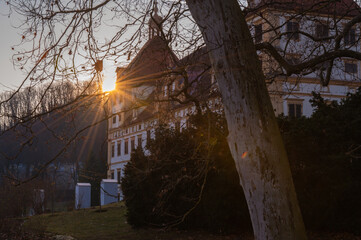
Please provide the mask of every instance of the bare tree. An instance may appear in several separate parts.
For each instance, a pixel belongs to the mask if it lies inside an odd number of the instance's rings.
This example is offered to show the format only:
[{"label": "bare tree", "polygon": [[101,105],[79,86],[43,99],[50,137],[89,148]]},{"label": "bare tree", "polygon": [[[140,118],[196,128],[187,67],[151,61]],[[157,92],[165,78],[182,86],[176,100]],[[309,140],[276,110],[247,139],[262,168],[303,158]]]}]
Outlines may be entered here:
[{"label": "bare tree", "polygon": [[[326,9],[326,14],[330,13],[329,6],[334,6],[334,1],[321,1],[317,3],[303,5],[297,1],[256,1],[262,4],[244,5],[243,1],[231,0],[204,0],[200,1],[186,0],[186,5],[181,1],[162,1],[161,6],[166,15],[161,23],[166,23],[159,34],[173,49],[178,56],[185,56],[205,44],[209,53],[212,68],[219,86],[226,115],[229,132],[228,142],[239,173],[240,179],[248,204],[256,239],[307,239],[293,184],[288,161],[276,121],[257,51],[261,50],[271,59],[273,71],[271,78],[277,75],[306,74],[318,70],[322,85],[327,85],[332,77],[332,69],[337,68],[336,60],[343,57],[361,60],[361,54],[352,48],[345,47],[341,43],[361,20],[361,14],[356,4],[349,7],[341,18],[347,21],[340,30],[336,25],[332,35],[322,34],[316,37],[300,29],[282,32],[282,26],[274,25],[266,16],[261,17],[272,26],[265,31],[273,34],[271,41],[255,44],[246,20],[259,13],[265,7],[278,7],[298,3],[301,7],[293,9],[298,17],[307,18],[307,12]],[[26,21],[23,27],[23,42],[30,41],[33,47],[26,51],[14,55],[14,60],[20,67],[28,70],[28,74],[20,88],[29,80],[36,82],[47,82],[49,86],[63,78],[73,79],[78,83],[81,75],[96,76],[92,66],[100,59],[109,58],[115,61],[120,61],[122,56],[130,58],[139,51],[139,47],[148,33],[145,29],[148,17],[154,11],[152,1],[36,1],[19,0],[9,2],[10,9],[26,17]],[[298,34],[303,35],[315,43],[308,45],[315,50],[297,62],[287,60],[288,47],[280,49],[273,44],[286,35],[291,39]],[[100,39],[103,33],[100,29],[106,25],[113,27],[111,39]],[[1,102],[1,105],[15,98],[20,89]],[[182,75],[181,65],[173,67]],[[333,14],[333,21],[337,23],[339,16]],[[289,15],[288,22],[294,19],[294,15]],[[327,63],[324,68],[319,68],[323,63]]]}]

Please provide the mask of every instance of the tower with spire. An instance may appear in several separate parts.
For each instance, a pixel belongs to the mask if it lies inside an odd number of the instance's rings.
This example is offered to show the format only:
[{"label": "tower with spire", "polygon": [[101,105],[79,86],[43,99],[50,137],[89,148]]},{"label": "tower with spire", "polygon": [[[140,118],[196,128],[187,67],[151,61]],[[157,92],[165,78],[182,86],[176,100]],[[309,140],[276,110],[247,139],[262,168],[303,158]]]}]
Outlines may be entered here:
[{"label": "tower with spire", "polygon": [[154,5],[152,13],[150,17],[149,24],[149,40],[153,38],[155,36],[160,36],[161,34],[163,19],[162,17],[158,15],[158,11],[157,0],[155,0],[154,3]]}]

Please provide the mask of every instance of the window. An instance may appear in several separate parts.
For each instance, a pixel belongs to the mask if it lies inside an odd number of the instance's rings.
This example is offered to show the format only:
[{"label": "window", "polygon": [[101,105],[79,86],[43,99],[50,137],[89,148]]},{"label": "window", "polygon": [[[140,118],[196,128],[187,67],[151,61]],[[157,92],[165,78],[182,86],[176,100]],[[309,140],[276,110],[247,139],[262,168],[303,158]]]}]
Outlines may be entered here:
[{"label": "window", "polygon": [[135,109],[133,109],[133,118],[137,118],[139,111],[138,110],[140,109],[137,108]]},{"label": "window", "polygon": [[179,132],[180,130],[180,122],[175,122],[175,130]]},{"label": "window", "polygon": [[325,24],[317,24],[316,27],[316,37],[319,38],[327,38],[329,35],[329,29],[327,25]]},{"label": "window", "polygon": [[338,102],[336,100],[324,99],[325,104],[330,106],[331,105],[335,102],[336,103]]},{"label": "window", "polygon": [[113,179],[114,179],[114,171],[111,171],[111,175],[110,178]]},{"label": "window", "polygon": [[352,62],[345,62],[345,72],[351,74],[356,74],[358,72],[357,65],[356,63]]},{"label": "window", "polygon": [[255,43],[257,43],[262,42],[263,38],[262,24],[257,24],[259,25],[255,25]]},{"label": "window", "polygon": [[212,86],[216,81],[215,80],[215,75],[214,71],[212,71],[211,76],[211,82]]},{"label": "window", "polygon": [[168,87],[166,84],[164,87],[164,97],[167,97],[168,93]]},{"label": "window", "polygon": [[174,80],[172,84],[172,90],[171,88],[172,92],[174,92],[176,87],[175,82]]},{"label": "window", "polygon": [[330,89],[329,86],[320,86],[320,93],[330,93]]},{"label": "window", "polygon": [[264,69],[263,64],[264,66],[264,63],[261,57],[259,57],[259,61],[262,69]]},{"label": "window", "polygon": [[321,63],[316,65],[319,70],[323,71],[328,69],[330,65],[330,61],[325,61],[327,62],[323,62]]},{"label": "window", "polygon": [[297,81],[295,84],[292,84],[290,83],[288,91],[292,92],[295,91],[300,91],[300,85]]},{"label": "window", "polygon": [[300,63],[300,56],[298,55],[287,55],[286,58],[287,62],[293,65],[296,65]]},{"label": "window", "polygon": [[349,88],[348,88],[350,93],[356,93],[357,89],[357,87],[350,86]]},{"label": "window", "polygon": [[299,24],[298,22],[294,22],[290,21],[291,22],[287,22],[287,36],[289,39],[298,40],[299,40]]},{"label": "window", "polygon": [[112,121],[114,125],[116,122],[116,116],[113,116]]},{"label": "window", "polygon": [[131,150],[134,150],[135,148],[135,140],[134,136],[131,140]]},{"label": "window", "polygon": [[288,116],[291,117],[296,118],[300,118],[302,115],[302,103],[288,103]]},{"label": "window", "polygon": [[111,157],[114,157],[115,153],[115,146],[116,145],[112,144],[111,149]]},{"label": "window", "polygon": [[147,142],[148,144],[151,138],[151,134],[150,130],[147,130]]},{"label": "window", "polygon": [[121,182],[121,169],[118,169],[117,172],[117,181],[119,185]]},{"label": "window", "polygon": [[124,143],[124,154],[128,154],[129,153],[129,149],[128,144],[129,139],[127,139]]},{"label": "window", "polygon": [[345,45],[353,45],[357,42],[356,41],[355,29],[350,29],[348,33],[344,36],[344,41]]},{"label": "window", "polygon": [[138,148],[139,146],[142,147],[142,135],[138,135],[137,139],[138,143]]},{"label": "window", "polygon": [[121,154],[121,144],[120,140],[117,144],[117,156],[120,156]]}]

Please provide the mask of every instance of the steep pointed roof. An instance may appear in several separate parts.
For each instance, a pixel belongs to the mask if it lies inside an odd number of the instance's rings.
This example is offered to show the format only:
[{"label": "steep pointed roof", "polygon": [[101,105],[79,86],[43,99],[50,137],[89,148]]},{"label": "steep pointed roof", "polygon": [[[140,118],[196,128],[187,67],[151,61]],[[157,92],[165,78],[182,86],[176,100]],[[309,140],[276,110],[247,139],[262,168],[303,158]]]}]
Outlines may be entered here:
[{"label": "steep pointed roof", "polygon": [[169,47],[166,41],[159,36],[155,36],[146,43],[135,57],[131,62],[118,76],[117,82],[122,82],[133,85],[136,84],[141,84],[145,83],[150,84],[160,77],[164,75],[164,72],[172,67],[178,59],[177,58]]}]

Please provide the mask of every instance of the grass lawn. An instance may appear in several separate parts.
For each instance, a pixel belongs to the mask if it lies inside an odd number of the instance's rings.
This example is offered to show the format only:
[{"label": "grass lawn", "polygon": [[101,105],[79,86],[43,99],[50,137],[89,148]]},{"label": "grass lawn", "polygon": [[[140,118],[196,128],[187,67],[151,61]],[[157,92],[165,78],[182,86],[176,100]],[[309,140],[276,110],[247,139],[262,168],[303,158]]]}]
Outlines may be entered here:
[{"label": "grass lawn", "polygon": [[[35,236],[40,236],[45,232],[55,235],[68,235],[80,240],[96,240],[116,239],[133,240],[249,240],[253,239],[251,234],[237,235],[231,235],[221,236],[199,231],[186,231],[170,230],[164,231],[157,229],[133,229],[126,221],[125,215],[126,209],[123,203],[116,203],[102,207],[103,212],[99,212],[99,207],[89,209],[51,214],[47,214],[39,215],[27,218],[23,226],[22,230]],[[339,240],[361,240],[361,237],[348,233],[316,232],[308,232],[309,240],[328,240],[332,239]],[[28,238],[9,238],[12,239],[34,239],[33,237]],[[40,237],[36,239],[44,239]]]},{"label": "grass lawn", "polygon": [[26,220],[24,224],[24,229],[31,232],[38,233],[46,232],[63,235],[69,235],[79,240],[84,239],[90,240],[93,239],[123,239],[130,240],[165,239],[188,240],[194,239],[201,240],[205,239],[216,240],[223,240],[227,239],[231,240],[238,239],[253,239],[249,236],[239,238],[240,236],[233,235],[225,236],[215,236],[208,233],[195,231],[179,231],[175,230],[163,231],[156,229],[133,229],[126,221],[125,215],[126,209],[123,203],[115,203],[101,208],[106,211],[99,212],[99,207],[95,208],[75,211],[50,214],[45,214],[31,217]]}]

